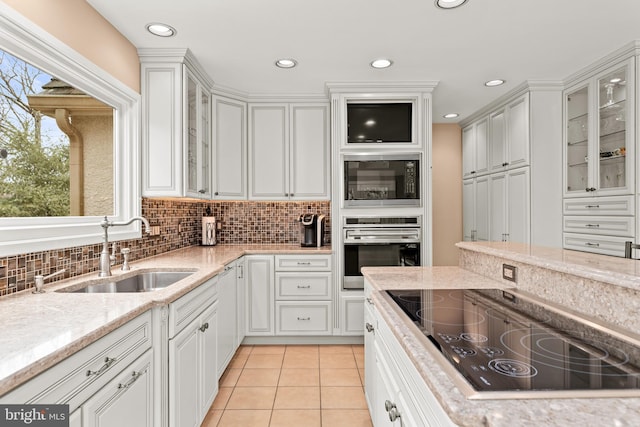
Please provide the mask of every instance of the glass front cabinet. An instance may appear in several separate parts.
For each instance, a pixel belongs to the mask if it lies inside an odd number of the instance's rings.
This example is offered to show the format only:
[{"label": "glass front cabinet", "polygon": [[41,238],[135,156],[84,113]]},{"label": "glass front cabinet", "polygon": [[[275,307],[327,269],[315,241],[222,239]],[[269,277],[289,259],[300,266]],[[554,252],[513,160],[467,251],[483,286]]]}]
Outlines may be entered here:
[{"label": "glass front cabinet", "polygon": [[634,188],[634,60],[630,60],[610,68],[587,80],[570,87],[564,93],[564,107],[565,127],[564,131],[565,151],[565,197],[585,197],[633,194]]}]

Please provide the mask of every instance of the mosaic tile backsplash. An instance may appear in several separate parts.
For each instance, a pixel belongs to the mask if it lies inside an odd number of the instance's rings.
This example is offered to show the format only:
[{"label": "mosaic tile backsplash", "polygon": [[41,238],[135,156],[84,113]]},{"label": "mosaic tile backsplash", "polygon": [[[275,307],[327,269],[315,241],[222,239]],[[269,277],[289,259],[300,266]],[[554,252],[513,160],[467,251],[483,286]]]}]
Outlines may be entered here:
[{"label": "mosaic tile backsplash", "polygon": [[[119,248],[126,247],[131,249],[130,260],[133,261],[201,243],[201,219],[207,208],[221,225],[217,235],[217,244],[294,244],[300,242],[300,231],[299,216],[304,213],[318,213],[326,216],[325,241],[329,243],[331,234],[330,201],[290,202],[222,201],[197,201],[173,199],[142,199],[142,215],[149,220],[150,224],[160,226],[160,235],[118,242]],[[99,255],[102,249],[102,244],[97,244],[54,250],[21,254],[0,258],[0,297],[34,287],[34,275],[47,275],[62,269],[66,269],[64,274],[50,280],[59,280],[84,274],[99,270]],[[116,265],[123,261],[118,250]]]}]

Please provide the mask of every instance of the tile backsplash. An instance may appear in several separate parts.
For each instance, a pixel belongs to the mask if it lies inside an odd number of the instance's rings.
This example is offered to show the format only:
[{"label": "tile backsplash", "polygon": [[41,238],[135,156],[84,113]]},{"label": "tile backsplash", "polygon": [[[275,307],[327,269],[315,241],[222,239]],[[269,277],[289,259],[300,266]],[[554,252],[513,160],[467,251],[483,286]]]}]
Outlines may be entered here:
[{"label": "tile backsplash", "polygon": [[[175,199],[142,199],[142,215],[149,220],[151,225],[160,227],[160,235],[118,242],[118,248],[127,247],[131,249],[130,257],[132,261],[186,247],[201,244],[201,218],[209,207],[211,213],[222,226],[217,235],[218,244],[266,244],[281,243],[296,244],[300,242],[298,217],[303,213],[317,213],[326,215],[325,240],[331,240],[330,201],[280,202],[237,201],[199,201]],[[102,244],[97,244],[54,250],[19,254],[0,258],[0,296],[14,293],[33,287],[35,274],[47,275],[64,268],[66,273],[51,280],[59,280],[97,271]],[[118,250],[116,265],[123,261]],[[96,224],[96,235],[102,231]]]}]

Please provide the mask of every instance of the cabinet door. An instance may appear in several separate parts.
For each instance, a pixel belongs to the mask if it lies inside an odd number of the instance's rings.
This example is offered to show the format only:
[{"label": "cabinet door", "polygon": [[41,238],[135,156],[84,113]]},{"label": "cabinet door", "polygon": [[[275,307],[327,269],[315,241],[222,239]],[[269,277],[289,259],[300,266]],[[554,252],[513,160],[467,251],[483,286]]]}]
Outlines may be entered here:
[{"label": "cabinet door", "polygon": [[398,427],[402,426],[400,418],[394,421],[390,420],[389,411],[394,408],[398,410],[397,406],[398,404],[397,398],[399,391],[399,387],[395,379],[395,372],[392,372],[387,359],[383,343],[378,340],[374,343],[376,350],[376,390],[375,392],[376,400],[372,409],[376,423],[376,427],[383,426],[391,426]]},{"label": "cabinet door", "polygon": [[200,391],[199,408],[199,416],[198,423],[202,421],[206,415],[218,391],[218,373],[216,360],[217,356],[217,335],[218,331],[225,328],[219,326],[218,308],[221,304],[217,302],[204,311],[200,317],[200,325],[198,329],[198,363]]},{"label": "cabinet door", "polygon": [[142,195],[150,197],[167,196],[178,197],[183,196],[183,156],[182,131],[183,91],[182,80],[183,69],[181,64],[152,63],[143,63],[141,72],[142,100]]},{"label": "cabinet door", "polygon": [[470,178],[474,176],[475,172],[475,164],[476,160],[475,151],[475,129],[473,125],[471,125],[463,129],[462,134],[462,166],[463,178]]},{"label": "cabinet door", "polygon": [[509,169],[517,168],[529,164],[529,95],[527,93],[513,102],[507,105],[506,113],[507,121],[507,152],[506,162]]},{"label": "cabinet door", "polygon": [[489,228],[490,230],[489,221],[490,217],[489,210],[489,176],[483,176],[475,179],[474,185],[475,201],[475,226],[474,241],[489,241]]},{"label": "cabinet door", "polygon": [[489,127],[489,118],[483,118],[475,124],[475,174],[476,176],[488,173],[488,149]]},{"label": "cabinet door", "polygon": [[328,200],[330,196],[330,167],[329,144],[329,118],[328,105],[304,104],[291,104],[290,109],[291,136],[289,157],[290,163],[290,197],[299,200]]},{"label": "cabinet door", "polygon": [[565,196],[570,195],[584,196],[589,195],[588,190],[591,186],[589,166],[589,140],[591,120],[589,110],[589,103],[590,93],[588,85],[583,84],[579,86],[568,89],[565,94],[564,103],[564,112],[566,124],[564,132],[565,148]]},{"label": "cabinet door", "polygon": [[353,335],[362,336],[364,332],[362,327],[364,319],[364,295],[349,295],[341,297],[342,308],[341,313],[343,317],[341,322],[342,328],[342,335]]},{"label": "cabinet door", "polygon": [[505,210],[507,193],[507,179],[505,173],[492,174],[489,178],[490,192],[489,214],[490,220],[490,241],[506,241],[506,214]]},{"label": "cabinet door", "polygon": [[185,74],[186,78],[184,84],[186,88],[184,104],[186,106],[184,120],[184,140],[186,147],[186,165],[185,192],[187,196],[199,198],[211,198],[211,182],[210,165],[211,161],[210,133],[209,129],[210,123],[209,117],[210,113],[210,96],[198,82],[194,76],[187,70]]},{"label": "cabinet door", "polygon": [[463,241],[475,241],[475,220],[476,216],[475,209],[475,183],[474,179],[465,179],[463,182]]},{"label": "cabinet door", "polygon": [[214,126],[215,148],[214,160],[215,168],[215,178],[214,195],[216,199],[246,199],[247,195],[246,166],[247,157],[246,148],[247,144],[246,137],[246,103],[222,97],[214,97]]},{"label": "cabinet door", "polygon": [[218,288],[219,298],[219,309],[220,327],[218,331],[217,362],[218,367],[217,371],[218,379],[223,374],[236,349],[236,335],[237,331],[236,316],[236,309],[237,305],[236,296],[236,282],[235,265],[225,267],[225,270],[219,276]]},{"label": "cabinet door", "polygon": [[275,328],[274,305],[275,301],[274,296],[275,289],[274,280],[274,260],[273,256],[252,255],[245,258],[246,266],[247,312],[246,322],[247,326],[246,335],[250,336],[259,335],[274,335]]},{"label": "cabinet door", "polygon": [[529,167],[524,167],[509,172],[507,176],[507,191],[506,207],[508,220],[506,240],[512,242],[529,243],[530,239],[530,200],[529,177]]},{"label": "cabinet door", "polygon": [[374,313],[375,308],[372,303],[365,299],[364,322],[364,384],[365,396],[370,414],[372,417],[373,425],[377,425],[373,418],[375,413],[373,410],[376,399],[376,384],[377,378],[376,371],[375,340],[375,335],[377,326]]},{"label": "cabinet door", "polygon": [[236,319],[237,323],[236,348],[240,346],[245,336],[246,330],[246,293],[245,260],[242,258],[236,262],[236,287],[237,295],[236,293],[237,302]]},{"label": "cabinet door", "polygon": [[149,350],[112,381],[105,386],[85,403],[82,408],[83,422],[83,427],[99,427],[128,426],[153,427],[154,398],[152,358],[153,351]]},{"label": "cabinet door", "polygon": [[489,144],[489,160],[489,172],[503,171],[506,166],[506,140],[505,117],[505,109],[500,109],[491,114],[489,118],[490,123]]},{"label": "cabinet door", "polygon": [[285,200],[289,199],[288,164],[289,152],[288,146],[289,134],[289,124],[288,107],[284,104],[264,104],[249,106],[250,116],[249,141],[250,157],[249,169],[250,183],[250,199]]},{"label": "cabinet door", "polygon": [[183,329],[177,336],[169,341],[169,409],[170,419],[169,423],[171,427],[190,427],[199,425],[199,394],[201,376],[198,353],[199,349],[200,318],[197,318]]}]

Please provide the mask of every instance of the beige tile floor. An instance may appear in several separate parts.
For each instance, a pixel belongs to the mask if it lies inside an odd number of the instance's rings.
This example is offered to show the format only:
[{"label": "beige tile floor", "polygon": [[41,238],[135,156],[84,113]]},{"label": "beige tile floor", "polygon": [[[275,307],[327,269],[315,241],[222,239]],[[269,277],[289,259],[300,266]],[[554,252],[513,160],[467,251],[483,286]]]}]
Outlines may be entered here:
[{"label": "beige tile floor", "polygon": [[364,350],[362,345],[256,345],[239,348],[220,381],[219,392],[201,427],[372,427],[364,395]]}]

